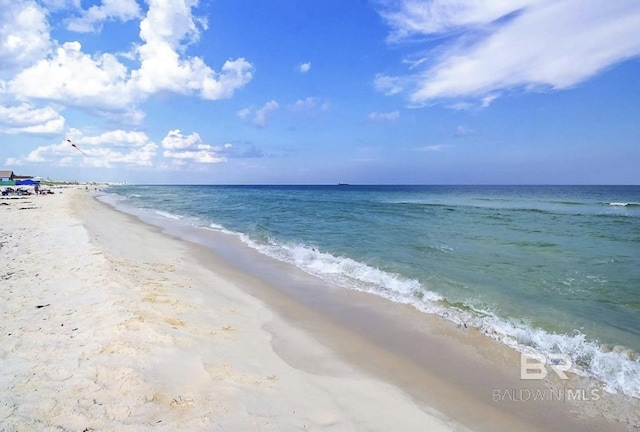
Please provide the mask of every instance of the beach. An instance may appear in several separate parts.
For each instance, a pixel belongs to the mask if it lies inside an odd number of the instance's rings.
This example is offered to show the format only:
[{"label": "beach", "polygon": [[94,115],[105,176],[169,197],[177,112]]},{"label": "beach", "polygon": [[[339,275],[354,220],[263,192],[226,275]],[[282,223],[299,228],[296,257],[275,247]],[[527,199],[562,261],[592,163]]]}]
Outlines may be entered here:
[{"label": "beach", "polygon": [[[576,375],[563,382],[550,373],[545,379],[523,382],[520,373],[521,354],[475,330],[366,293],[329,288],[310,293],[302,299],[291,294],[292,286],[308,284],[311,276],[279,262],[265,262],[270,277],[250,274],[204,246],[218,237],[187,241],[112,208],[86,190],[69,188],[48,196],[30,196],[1,201],[0,250],[0,340],[0,431],[66,430],[125,431],[163,430],[289,431],[298,430],[357,431],[533,430],[628,430],[640,427],[638,400],[603,391],[596,383]],[[531,400],[532,392],[544,393],[551,396]]]}]

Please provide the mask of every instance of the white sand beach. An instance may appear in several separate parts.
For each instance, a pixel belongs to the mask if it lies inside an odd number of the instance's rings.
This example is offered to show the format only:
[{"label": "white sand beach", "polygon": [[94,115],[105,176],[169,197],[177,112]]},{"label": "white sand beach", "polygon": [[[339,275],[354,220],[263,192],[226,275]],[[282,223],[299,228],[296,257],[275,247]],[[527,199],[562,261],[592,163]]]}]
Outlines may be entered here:
[{"label": "white sand beach", "polygon": [[[75,212],[91,199],[80,190],[65,190],[55,195],[14,200],[2,210],[1,326],[0,431],[79,430],[141,431],[146,430],[449,430],[446,421],[427,412],[399,389],[370,377],[341,360],[301,332],[280,322],[262,303],[211,271],[195,264],[183,242],[150,233],[152,229],[141,225],[115,226],[104,217],[98,230],[89,233]],[[292,368],[274,352],[266,324],[285,332],[290,343],[325,373],[315,374]]]},{"label": "white sand beach", "polygon": [[[609,396],[587,409],[568,404],[501,404],[491,400],[491,388],[516,388],[519,378],[500,371],[494,362],[517,362],[517,355],[484,337],[426,317],[433,334],[420,334],[404,341],[378,332],[379,340],[367,340],[338,321],[266,288],[258,279],[232,268],[203,247],[162,234],[160,230],[117,211],[80,189],[65,189],[48,196],[30,196],[1,201],[0,216],[0,431],[303,431],[563,430],[627,430],[636,424]],[[358,322],[367,322],[365,313]]]}]

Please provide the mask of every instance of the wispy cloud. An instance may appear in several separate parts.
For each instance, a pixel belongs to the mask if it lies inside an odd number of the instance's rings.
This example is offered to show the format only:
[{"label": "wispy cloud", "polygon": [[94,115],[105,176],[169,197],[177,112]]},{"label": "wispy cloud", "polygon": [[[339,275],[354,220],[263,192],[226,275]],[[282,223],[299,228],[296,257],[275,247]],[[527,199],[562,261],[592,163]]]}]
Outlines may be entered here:
[{"label": "wispy cloud", "polygon": [[467,136],[472,134],[474,132],[468,127],[463,125],[459,125],[458,127],[457,125],[454,135],[457,137],[462,137]]},{"label": "wispy cloud", "polygon": [[368,115],[368,120],[372,122],[395,122],[400,116],[399,111],[391,111],[393,112],[381,113],[377,112],[373,112]]},{"label": "wispy cloud", "polygon": [[[476,98],[482,106],[487,106],[504,91],[516,89],[531,91],[569,88],[624,60],[640,55],[640,38],[629,36],[637,32],[640,15],[640,3],[634,0],[603,1],[599,0],[516,0],[507,2],[500,0],[480,2],[473,0],[398,0],[386,2],[379,11],[391,28],[389,39],[394,43],[429,35],[432,52],[439,54],[432,59],[420,64],[421,68],[404,77],[413,83],[409,95],[411,102],[418,104],[445,98]],[[388,92],[388,86],[380,86],[381,91]],[[431,36],[446,36],[436,40]]]},{"label": "wispy cloud", "polygon": [[374,81],[374,88],[378,91],[387,95],[392,95],[397,94],[403,91],[404,87],[401,78],[397,77],[390,76],[383,74],[376,74]]},{"label": "wispy cloud", "polygon": [[253,124],[258,127],[266,127],[268,118],[271,117],[274,112],[279,108],[279,104],[274,100],[270,100],[272,101],[267,102],[263,107],[256,111],[256,113],[252,121]]},{"label": "wispy cloud", "polygon": [[439,152],[451,146],[439,144],[437,145],[432,145],[421,147],[416,148],[414,149],[415,151],[426,152]]},{"label": "wispy cloud", "polygon": [[244,108],[242,109],[237,111],[236,114],[238,117],[244,120],[245,119],[250,115],[251,111],[251,109],[249,108]]},{"label": "wispy cloud", "polygon": [[325,112],[330,110],[330,104],[328,101],[315,97],[309,97],[302,99],[298,99],[295,103],[291,104],[289,108],[292,112],[297,113],[309,113],[313,114]]}]

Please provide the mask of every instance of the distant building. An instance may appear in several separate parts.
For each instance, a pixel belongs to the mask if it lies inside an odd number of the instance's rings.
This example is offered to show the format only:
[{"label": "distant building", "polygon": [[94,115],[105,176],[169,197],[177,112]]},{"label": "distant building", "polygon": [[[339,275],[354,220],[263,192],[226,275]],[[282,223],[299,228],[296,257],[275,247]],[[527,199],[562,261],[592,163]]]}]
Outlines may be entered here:
[{"label": "distant building", "polygon": [[12,171],[4,170],[0,170],[0,186],[11,186],[15,185],[15,175]]},{"label": "distant building", "polygon": [[28,180],[33,179],[33,176],[15,175],[14,173],[14,179],[12,179],[16,181],[21,180]]}]

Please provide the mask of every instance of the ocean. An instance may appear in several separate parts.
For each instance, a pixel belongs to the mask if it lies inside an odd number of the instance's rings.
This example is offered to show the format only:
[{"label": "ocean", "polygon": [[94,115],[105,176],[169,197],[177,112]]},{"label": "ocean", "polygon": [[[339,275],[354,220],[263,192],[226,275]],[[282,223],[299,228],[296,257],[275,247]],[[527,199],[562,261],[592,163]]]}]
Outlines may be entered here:
[{"label": "ocean", "polygon": [[457,323],[476,327],[491,337],[522,351],[570,354],[575,372],[601,380],[606,390],[640,398],[640,190],[640,186],[216,186],[112,186],[101,199],[125,211],[140,215],[151,214],[167,223],[199,230],[213,230],[238,237],[246,246],[346,289],[365,291],[395,302],[410,304],[422,312],[436,314]]}]

